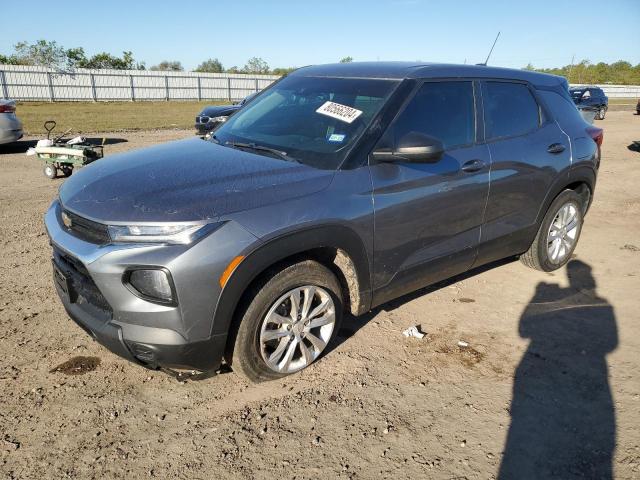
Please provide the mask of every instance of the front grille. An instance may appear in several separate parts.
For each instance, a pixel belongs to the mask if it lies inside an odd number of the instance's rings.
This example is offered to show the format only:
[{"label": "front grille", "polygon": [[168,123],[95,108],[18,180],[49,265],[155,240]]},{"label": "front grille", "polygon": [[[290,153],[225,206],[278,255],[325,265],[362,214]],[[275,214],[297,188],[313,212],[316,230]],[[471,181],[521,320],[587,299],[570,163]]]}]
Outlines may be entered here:
[{"label": "front grille", "polygon": [[110,238],[107,225],[102,224],[82,217],[67,210],[63,210],[63,215],[66,215],[71,222],[70,226],[66,226],[64,222],[60,219],[63,226],[67,232],[85,241],[96,244],[102,245],[110,242]]},{"label": "front grille", "polygon": [[88,271],[82,262],[66,253],[54,246],[53,249],[54,260],[58,266],[70,281],[71,291],[70,296],[76,303],[81,304],[86,303],[98,309],[107,317],[111,319],[113,313],[112,309],[92,279]]}]

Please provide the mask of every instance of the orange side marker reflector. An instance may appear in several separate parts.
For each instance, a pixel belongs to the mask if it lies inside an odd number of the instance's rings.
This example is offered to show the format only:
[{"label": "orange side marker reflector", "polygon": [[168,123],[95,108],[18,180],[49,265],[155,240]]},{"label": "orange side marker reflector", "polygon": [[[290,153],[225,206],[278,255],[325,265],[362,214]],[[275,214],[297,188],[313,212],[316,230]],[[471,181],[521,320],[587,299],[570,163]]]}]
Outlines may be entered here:
[{"label": "orange side marker reflector", "polygon": [[221,288],[224,288],[228,280],[238,265],[242,262],[245,257],[243,256],[237,256],[230,262],[220,277],[219,282]]}]

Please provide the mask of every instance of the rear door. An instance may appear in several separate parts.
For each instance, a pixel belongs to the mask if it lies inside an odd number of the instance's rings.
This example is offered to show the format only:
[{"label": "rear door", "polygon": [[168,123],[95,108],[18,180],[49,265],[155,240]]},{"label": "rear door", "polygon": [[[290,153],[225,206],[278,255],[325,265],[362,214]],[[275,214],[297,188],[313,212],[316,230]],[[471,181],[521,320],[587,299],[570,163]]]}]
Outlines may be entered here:
[{"label": "rear door", "polygon": [[491,158],[491,185],[482,233],[478,264],[521,252],[527,249],[537,229],[536,221],[543,202],[552,184],[563,171],[567,176],[571,160],[570,143],[568,137],[539,105],[532,89],[527,83],[505,81],[484,81],[482,88],[482,97],[484,109],[485,135]]},{"label": "rear door", "polygon": [[483,215],[488,193],[489,167],[488,147],[477,142],[476,88],[479,84],[469,81],[425,81],[394,120],[376,148],[392,148],[400,138],[412,132],[420,132],[443,141],[445,154],[436,163],[419,163],[401,162],[372,164],[370,168],[374,193],[375,224],[374,247],[374,303],[380,303],[425,285],[468,269],[475,258]]}]

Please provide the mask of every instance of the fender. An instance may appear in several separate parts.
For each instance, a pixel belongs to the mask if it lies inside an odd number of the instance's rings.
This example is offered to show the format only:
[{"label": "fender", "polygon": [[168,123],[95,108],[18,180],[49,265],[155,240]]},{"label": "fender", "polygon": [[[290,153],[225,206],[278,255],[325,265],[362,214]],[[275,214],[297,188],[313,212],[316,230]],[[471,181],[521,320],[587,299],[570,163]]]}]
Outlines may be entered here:
[{"label": "fender", "polygon": [[540,225],[550,205],[557,196],[570,185],[578,183],[584,183],[589,187],[591,194],[589,201],[592,202],[596,179],[596,171],[593,166],[581,164],[583,165],[574,166],[570,169],[567,176],[562,175],[557,178],[549,189],[538,213],[536,221],[536,225]]},{"label": "fender", "polygon": [[370,274],[369,261],[364,244],[356,232],[350,228],[342,225],[323,225],[281,235],[262,244],[249,253],[234,271],[221,292],[215,311],[212,328],[212,335],[227,334],[229,329],[237,306],[247,287],[263,272],[271,266],[280,261],[293,255],[300,254],[315,248],[328,247],[340,249],[347,253],[353,262],[358,280],[360,301],[358,307],[358,312],[364,312],[370,310],[371,300]]}]

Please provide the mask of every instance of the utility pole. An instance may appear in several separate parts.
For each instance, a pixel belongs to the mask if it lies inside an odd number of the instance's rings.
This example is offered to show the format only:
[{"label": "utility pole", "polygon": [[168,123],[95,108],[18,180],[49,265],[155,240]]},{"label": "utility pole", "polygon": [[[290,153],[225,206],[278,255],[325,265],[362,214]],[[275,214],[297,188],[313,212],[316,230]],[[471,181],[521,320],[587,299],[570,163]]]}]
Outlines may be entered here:
[{"label": "utility pole", "polygon": [[568,82],[571,83],[571,76],[573,68],[575,58],[575,54],[573,54],[572,57],[570,66],[568,74]]}]

